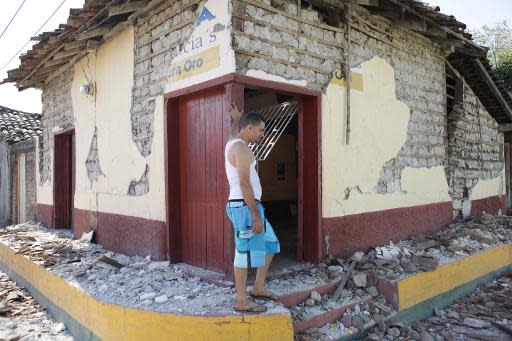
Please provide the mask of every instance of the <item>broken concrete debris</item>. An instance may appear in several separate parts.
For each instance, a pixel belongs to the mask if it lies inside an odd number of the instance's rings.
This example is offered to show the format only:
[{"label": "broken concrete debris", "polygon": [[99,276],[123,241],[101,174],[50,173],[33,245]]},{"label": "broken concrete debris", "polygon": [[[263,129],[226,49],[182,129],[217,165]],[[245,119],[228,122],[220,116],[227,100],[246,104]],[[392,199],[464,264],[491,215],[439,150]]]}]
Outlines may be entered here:
[{"label": "broken concrete debris", "polygon": [[[429,330],[417,329],[400,323],[389,324],[396,314],[380,294],[377,285],[379,278],[397,280],[417,272],[434,270],[438,266],[488,248],[512,241],[512,217],[484,215],[477,218],[451,224],[441,231],[429,236],[420,236],[372,249],[365,253],[360,251],[347,259],[328,257],[317,265],[306,263],[298,267],[291,268],[269,279],[266,287],[281,296],[306,290],[311,290],[302,302],[294,303],[289,310],[295,323],[306,322],[322,314],[341,311],[339,319],[320,328],[310,328],[296,335],[304,340],[333,339],[375,327],[388,339],[401,339],[403,335],[409,335],[411,339],[428,339]],[[69,232],[45,229],[42,225],[27,223],[7,227],[0,231],[0,241],[91,295],[102,301],[142,309],[200,315],[215,314],[233,314],[235,291],[231,282],[220,280],[206,280],[208,276],[190,270],[194,267],[184,264],[172,264],[167,261],[153,261],[150,257],[128,256],[108,251],[93,242],[93,231],[78,240],[72,240]],[[457,309],[445,310],[435,309],[435,318],[458,320],[458,328],[474,328],[478,325],[482,325],[481,329],[498,328],[486,318]],[[280,303],[256,301],[266,305],[270,312],[285,311]],[[328,284],[333,288],[330,292],[320,288]],[[507,327],[507,321],[499,320],[503,325]],[[0,305],[0,313],[6,307]]]},{"label": "broken concrete debris", "polygon": [[68,341],[74,340],[72,336],[67,332],[64,324],[53,321],[51,316],[24,290],[8,278],[6,274],[0,272],[0,340],[45,340]]},{"label": "broken concrete debris", "polygon": [[484,340],[501,341],[512,340],[512,306],[510,299],[512,292],[512,272],[503,272],[500,278],[486,285],[482,285],[475,293],[454,303],[444,309],[434,308],[434,315],[425,321],[410,324],[402,322],[397,323],[391,322],[378,326],[371,331],[365,340],[385,341],[389,340],[456,341]]}]

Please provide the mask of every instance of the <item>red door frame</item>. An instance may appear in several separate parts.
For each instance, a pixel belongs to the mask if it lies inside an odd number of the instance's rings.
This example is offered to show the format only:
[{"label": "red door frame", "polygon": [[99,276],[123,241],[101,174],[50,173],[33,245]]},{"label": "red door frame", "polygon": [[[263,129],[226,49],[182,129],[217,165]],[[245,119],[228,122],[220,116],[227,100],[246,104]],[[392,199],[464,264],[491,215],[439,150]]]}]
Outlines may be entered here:
[{"label": "red door frame", "polygon": [[54,227],[68,227],[73,229],[73,221],[75,182],[75,130],[72,128],[54,134],[54,158],[53,167],[54,171],[53,178],[54,219],[53,224]]},{"label": "red door frame", "polygon": [[[299,172],[298,176],[299,188],[298,210],[304,214],[299,215],[297,255],[298,259],[316,262],[320,261],[323,251],[322,247],[321,190],[321,92],[298,86],[233,74],[229,74],[221,77],[169,93],[165,95],[164,120],[165,131],[164,135],[166,200],[167,214],[166,223],[168,236],[167,240],[168,257],[173,261],[181,261],[180,241],[180,188],[179,141],[177,131],[179,124],[179,112],[178,105],[180,97],[218,86],[224,86],[227,103],[234,102],[243,108],[244,98],[244,87],[262,88],[285,94],[301,97],[299,115]],[[226,249],[224,264],[225,273],[228,277],[232,277],[233,247]],[[232,231],[227,229],[225,245],[233,245]],[[223,182],[225,194],[227,199],[227,188]],[[227,136],[227,128],[223,133]]]}]

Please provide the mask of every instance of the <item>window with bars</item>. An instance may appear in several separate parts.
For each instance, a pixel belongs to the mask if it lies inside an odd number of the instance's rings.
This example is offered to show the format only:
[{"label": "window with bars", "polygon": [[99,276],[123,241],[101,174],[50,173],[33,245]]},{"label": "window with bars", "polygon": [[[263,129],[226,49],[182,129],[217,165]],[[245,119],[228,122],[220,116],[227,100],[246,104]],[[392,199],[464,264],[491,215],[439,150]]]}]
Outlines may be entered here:
[{"label": "window with bars", "polygon": [[280,137],[298,112],[298,103],[295,101],[291,101],[268,107],[254,111],[262,116],[266,123],[265,134],[261,141],[255,144],[249,144],[249,147],[253,152],[257,161],[262,161],[266,159],[274,147]]}]

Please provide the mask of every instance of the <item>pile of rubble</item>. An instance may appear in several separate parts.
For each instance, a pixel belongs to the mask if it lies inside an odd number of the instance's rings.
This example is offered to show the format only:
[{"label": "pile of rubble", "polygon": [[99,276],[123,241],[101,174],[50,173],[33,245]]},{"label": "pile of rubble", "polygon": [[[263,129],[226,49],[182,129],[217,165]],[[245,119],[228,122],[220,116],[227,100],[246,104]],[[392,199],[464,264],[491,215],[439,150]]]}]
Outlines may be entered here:
[{"label": "pile of rubble", "polygon": [[65,329],[64,324],[54,322],[41,306],[23,289],[10,280],[6,274],[0,272],[0,340],[45,340],[68,341],[75,340]]},{"label": "pile of rubble", "polygon": [[501,278],[481,287],[470,296],[456,302],[445,309],[434,308],[434,316],[424,321],[408,324],[403,322],[383,324],[379,325],[366,339],[378,341],[397,340],[449,341],[483,340],[494,341],[505,341],[512,340],[512,272],[502,273]]},{"label": "pile of rubble", "polygon": [[[107,251],[99,245],[90,242],[92,235],[85,234],[81,240],[72,240],[70,234],[57,230],[46,229],[42,225],[31,223],[9,226],[0,231],[0,241],[7,244],[18,253],[26,256],[33,261],[43,266],[52,273],[61,277],[76,287],[104,302],[162,312],[173,312],[198,315],[213,315],[234,314],[233,307],[235,303],[235,289],[229,285],[220,285],[209,283],[194,275],[190,275],[185,264],[171,264],[167,261],[152,261],[150,257],[128,256]],[[269,312],[283,311],[285,309],[273,302],[266,303]]]},{"label": "pile of rubble", "polygon": [[[512,242],[512,217],[483,214],[477,218],[448,225],[442,230],[430,236],[417,236],[413,238],[370,250],[366,253],[357,252],[349,259],[326,258],[310,272],[317,273],[319,279],[325,279],[338,284],[335,294],[323,295],[313,291],[310,298],[290,310],[295,321],[300,321],[340,307],[356,304],[354,309],[349,309],[340,320],[318,329],[313,328],[299,335],[302,340],[324,339],[328,340],[359,332],[373,325],[383,325],[383,321],[391,319],[396,313],[385,302],[376,287],[378,278],[386,278],[392,280],[398,280],[415,273],[434,270],[439,266],[492,247]],[[399,329],[392,329],[391,334],[395,335]],[[412,336],[417,337],[417,333],[411,332]]]},{"label": "pile of rubble", "polygon": [[[486,213],[475,219],[451,224],[442,230],[430,236],[417,236],[410,239],[401,241],[395,244],[391,242],[388,246],[378,247],[369,251],[355,269],[365,271],[370,270],[377,271],[378,275],[392,280],[402,278],[414,273],[434,270],[440,265],[452,262],[485,249],[512,242],[512,217],[506,216],[493,216]],[[347,264],[342,260],[337,261],[342,264]]]},{"label": "pile of rubble", "polygon": [[[378,278],[397,280],[417,272],[434,270],[438,266],[491,247],[512,242],[512,217],[484,215],[475,219],[451,224],[441,231],[431,236],[420,236],[363,252],[357,252],[349,259],[327,258],[316,266],[308,264],[268,282],[267,287],[278,294],[283,295],[328,285],[336,290],[321,294],[313,289],[309,298],[289,309],[296,323],[308,320],[319,314],[351,306],[339,320],[322,328],[309,330],[302,335],[307,339],[309,334],[336,335],[352,334],[374,324],[381,324],[393,316],[394,311],[386,305],[377,288]],[[79,240],[73,240],[69,231],[47,229],[35,222],[11,226],[0,230],[0,241],[87,293],[105,302],[149,310],[199,315],[221,315],[234,313],[235,290],[231,282],[205,280],[204,276],[190,271],[190,266],[152,260],[148,257],[128,256],[107,251],[99,245],[91,243],[92,233],[86,234]],[[269,313],[287,311],[278,303],[265,301]]]}]

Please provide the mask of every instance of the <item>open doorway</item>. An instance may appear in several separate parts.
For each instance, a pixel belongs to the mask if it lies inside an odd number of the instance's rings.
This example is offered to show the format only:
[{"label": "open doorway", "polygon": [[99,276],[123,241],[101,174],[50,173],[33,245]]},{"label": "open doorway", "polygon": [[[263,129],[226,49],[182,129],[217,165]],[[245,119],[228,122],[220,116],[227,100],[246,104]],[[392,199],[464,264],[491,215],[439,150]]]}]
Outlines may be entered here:
[{"label": "open doorway", "polygon": [[[273,263],[271,273],[305,261],[318,262],[322,256],[320,128],[321,92],[293,85],[230,74],[217,79],[166,94],[165,136],[166,194],[169,257],[176,262],[183,262],[223,273],[226,279],[233,279],[233,264],[234,250],[233,231],[225,212],[228,189],[224,166],[224,146],[228,139],[229,119],[226,109],[233,101],[246,112],[268,110],[288,103],[287,108],[295,108],[291,118],[278,139],[269,141],[275,144],[267,155],[268,161],[259,165],[260,177],[263,183],[263,199],[269,220],[273,225],[282,245],[282,251]],[[286,182],[290,184],[290,189],[277,190]]]},{"label": "open doorway", "polygon": [[256,112],[262,115],[266,122],[266,130],[265,137],[256,146],[251,146],[257,160],[257,168],[263,190],[262,201],[265,208],[267,218],[272,225],[281,244],[281,251],[275,258],[272,264],[271,272],[278,272],[300,263],[298,259],[298,193],[299,189],[298,182],[298,127],[299,105],[300,98],[289,95],[282,95],[266,89],[254,89],[246,87],[244,93],[245,112]]}]

